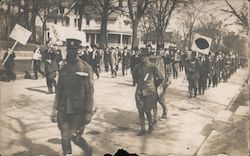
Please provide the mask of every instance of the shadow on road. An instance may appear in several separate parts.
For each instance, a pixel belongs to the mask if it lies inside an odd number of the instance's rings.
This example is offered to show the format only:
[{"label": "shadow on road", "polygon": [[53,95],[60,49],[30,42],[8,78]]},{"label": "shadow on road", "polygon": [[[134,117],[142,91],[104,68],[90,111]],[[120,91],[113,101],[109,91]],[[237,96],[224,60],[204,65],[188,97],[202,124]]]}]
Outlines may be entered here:
[{"label": "shadow on road", "polygon": [[53,156],[57,156],[61,155],[52,149],[44,145],[40,144],[33,143],[31,139],[26,136],[27,131],[28,133],[28,128],[20,119],[9,116],[7,116],[11,119],[15,120],[19,125],[21,129],[19,133],[20,137],[19,141],[21,145],[27,148],[29,150],[27,151],[19,152],[12,155],[13,156],[26,156],[43,155]]},{"label": "shadow on road", "polygon": [[36,87],[30,87],[25,89],[29,90],[42,93],[46,93],[47,95],[47,91],[45,91],[39,88],[45,88],[47,86],[40,86]]},{"label": "shadow on road", "polygon": [[[135,129],[136,124],[138,121],[138,114],[135,112],[128,111],[115,108],[115,112],[108,112],[104,114],[103,118],[96,118],[97,121],[101,122],[105,122],[116,127],[115,130],[120,131],[129,131],[136,132],[138,131],[136,127]],[[139,127],[138,128],[139,130]]]},{"label": "shadow on road", "polygon": [[125,86],[132,87],[132,83],[130,82],[131,83],[118,82],[117,85],[121,85]]}]

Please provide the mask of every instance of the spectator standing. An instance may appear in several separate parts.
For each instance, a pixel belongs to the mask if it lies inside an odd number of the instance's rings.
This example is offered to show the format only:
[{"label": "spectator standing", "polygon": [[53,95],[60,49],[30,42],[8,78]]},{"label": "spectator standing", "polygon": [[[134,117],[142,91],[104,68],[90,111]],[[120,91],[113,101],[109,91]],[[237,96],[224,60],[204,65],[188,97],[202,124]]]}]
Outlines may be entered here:
[{"label": "spectator standing", "polygon": [[173,78],[176,79],[178,78],[179,65],[180,61],[180,53],[179,49],[176,53],[175,51],[173,62]]},{"label": "spectator standing", "polygon": [[45,75],[45,74],[41,69],[42,61],[42,57],[40,47],[38,44],[36,48],[34,51],[32,58],[32,63],[31,68],[33,69],[34,73],[34,79],[37,80],[38,78],[38,71],[42,76],[43,78]]},{"label": "spectator standing", "polygon": [[112,47],[109,49],[111,50],[110,53],[110,64],[111,70],[112,78],[115,78],[117,75],[116,66],[118,62],[118,56],[115,49]]},{"label": "spectator standing", "polygon": [[56,54],[57,56],[55,49],[52,47],[52,43],[50,42],[47,43],[47,48],[44,52],[43,61],[45,65],[45,71],[46,81],[48,89],[48,94],[52,94],[53,92],[53,86],[55,89],[56,92],[56,82],[55,77],[56,79],[56,73],[59,69],[58,62],[57,64],[56,58]]},{"label": "spectator standing", "polygon": [[4,61],[6,61],[3,64],[3,65],[5,69],[6,77],[7,77],[6,80],[7,81],[13,80],[13,82],[16,78],[16,74],[14,73],[15,59],[16,56],[14,51],[10,49],[12,48],[8,47],[7,50],[4,55],[3,60]]},{"label": "spectator standing", "polygon": [[107,47],[104,51],[104,61],[105,71],[108,72],[109,70],[109,66],[111,63],[111,59],[110,61],[111,58],[110,53],[110,49]]},{"label": "spectator standing", "polygon": [[[139,51],[138,47],[135,47],[132,52],[132,56],[130,58],[130,66],[132,75],[132,77],[134,73],[133,73],[135,65],[139,63],[140,62],[140,58],[139,55],[140,51]],[[135,82],[133,80],[133,86],[135,86]]]},{"label": "spectator standing", "polygon": [[127,47],[125,47],[122,54],[122,72],[123,76],[126,75],[127,75],[127,69],[129,68],[130,62],[130,54],[128,52]]},{"label": "spectator standing", "polygon": [[98,52],[97,48],[95,44],[92,48],[94,50],[90,52],[89,55],[90,65],[95,73],[97,77],[98,80],[99,78],[99,71],[100,57],[99,50]]}]

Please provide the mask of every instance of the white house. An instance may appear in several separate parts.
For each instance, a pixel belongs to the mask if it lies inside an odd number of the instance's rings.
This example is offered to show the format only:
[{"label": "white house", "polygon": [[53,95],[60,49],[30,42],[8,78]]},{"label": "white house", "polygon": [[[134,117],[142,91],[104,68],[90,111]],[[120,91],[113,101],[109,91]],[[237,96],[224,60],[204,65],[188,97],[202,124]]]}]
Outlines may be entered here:
[{"label": "white house", "polygon": [[[76,11],[72,10],[65,16],[62,16],[63,12],[61,12],[59,10],[55,10],[48,15],[47,24],[46,36],[46,40],[52,39],[53,40],[60,44],[63,44],[62,40],[66,38],[74,36],[74,38],[78,38],[82,40],[86,45],[94,45],[94,44],[98,45],[100,42],[100,36],[101,22],[100,18],[91,19],[83,18],[81,31],[78,31],[79,16]],[[130,20],[125,16],[121,15],[110,15],[108,22],[107,28],[108,40],[108,47],[117,47],[122,48],[126,46],[130,47],[132,40],[132,30],[131,25],[126,21]],[[69,10],[66,7],[65,12]]]}]

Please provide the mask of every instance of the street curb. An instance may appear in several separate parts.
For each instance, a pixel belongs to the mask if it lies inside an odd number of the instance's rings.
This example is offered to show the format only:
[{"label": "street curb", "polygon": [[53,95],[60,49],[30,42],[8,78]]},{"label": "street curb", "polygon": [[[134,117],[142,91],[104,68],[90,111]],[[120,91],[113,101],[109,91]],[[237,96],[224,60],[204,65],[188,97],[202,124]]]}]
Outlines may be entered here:
[{"label": "street curb", "polygon": [[[229,103],[224,110],[225,111],[231,111],[229,110],[233,108],[233,103],[234,105],[235,101],[240,94],[243,89],[245,85],[248,85],[245,80],[244,82],[238,90],[235,95]],[[215,135],[215,130],[217,134],[218,130],[214,129],[212,129],[212,131],[207,135],[209,136],[206,136],[204,140],[200,146],[197,150],[198,151],[194,153],[194,156],[199,156],[200,149],[204,146],[202,145],[205,145],[209,138],[211,138],[214,133]],[[229,121],[233,118],[234,115],[234,113],[233,111],[232,115],[227,122],[230,123],[233,121]],[[213,118],[212,123],[213,126],[215,119],[219,113]],[[236,110],[237,112],[238,107]]]}]

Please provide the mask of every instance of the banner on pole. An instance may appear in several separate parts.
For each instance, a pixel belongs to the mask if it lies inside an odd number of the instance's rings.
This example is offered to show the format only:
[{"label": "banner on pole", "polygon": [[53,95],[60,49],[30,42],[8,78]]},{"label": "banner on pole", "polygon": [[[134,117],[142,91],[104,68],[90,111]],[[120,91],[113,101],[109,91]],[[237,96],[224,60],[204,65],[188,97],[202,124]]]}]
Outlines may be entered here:
[{"label": "banner on pole", "polygon": [[24,45],[26,44],[30,37],[32,33],[32,32],[24,28],[18,24],[16,24],[12,31],[10,35],[10,39],[11,38]]},{"label": "banner on pole", "polygon": [[195,34],[193,42],[191,49],[191,50],[195,51],[208,55],[209,53],[212,41],[212,39],[208,37],[198,34]]},{"label": "banner on pole", "polygon": [[86,43],[86,35],[83,31],[79,31],[74,28],[70,28],[62,26],[56,25],[51,24],[50,27],[51,38],[53,43],[57,42],[58,41],[66,41],[67,38],[72,38],[80,40],[84,43]]}]

